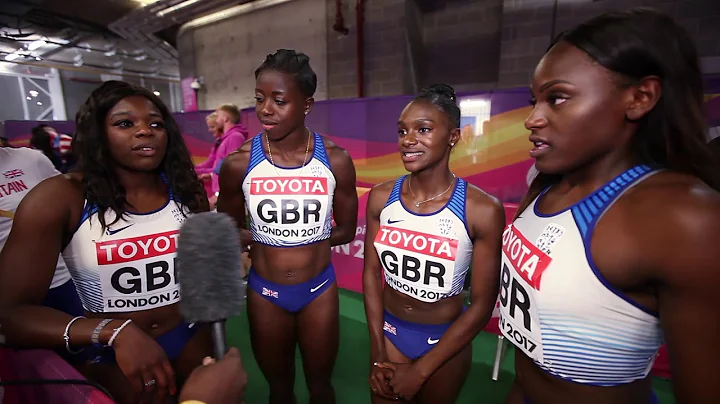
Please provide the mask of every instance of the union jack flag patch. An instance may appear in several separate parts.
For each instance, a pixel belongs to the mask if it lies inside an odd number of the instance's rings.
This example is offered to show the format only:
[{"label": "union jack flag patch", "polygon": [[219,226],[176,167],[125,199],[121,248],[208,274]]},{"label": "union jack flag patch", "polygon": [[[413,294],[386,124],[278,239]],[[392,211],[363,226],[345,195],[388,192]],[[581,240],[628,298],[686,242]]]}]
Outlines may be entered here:
[{"label": "union jack flag patch", "polygon": [[279,296],[278,292],[276,291],[271,290],[264,287],[262,289],[262,295],[269,296],[269,297],[278,298]]},{"label": "union jack flag patch", "polygon": [[24,175],[24,172],[20,169],[15,169],[4,172],[3,174],[6,179],[11,179],[19,177]]},{"label": "union jack flag patch", "polygon": [[384,322],[384,324],[383,329],[388,332],[394,335],[397,335],[396,327],[393,326],[387,322]]}]

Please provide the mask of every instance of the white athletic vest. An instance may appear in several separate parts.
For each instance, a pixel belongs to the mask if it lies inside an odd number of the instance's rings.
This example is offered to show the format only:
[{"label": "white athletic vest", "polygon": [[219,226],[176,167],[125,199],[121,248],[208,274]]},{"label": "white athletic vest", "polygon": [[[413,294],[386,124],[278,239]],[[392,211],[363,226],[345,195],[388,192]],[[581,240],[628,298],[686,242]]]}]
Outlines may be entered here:
[{"label": "white athletic vest", "polygon": [[275,247],[295,247],[329,239],[332,227],[332,204],[336,181],[330,165],[322,137],[314,132],[314,144],[312,158],[304,167],[274,167],[266,155],[262,145],[262,133],[253,138],[251,146],[251,155],[247,173],[243,182],[243,191],[251,221],[250,230],[254,241],[263,244]]},{"label": "white athletic vest", "polygon": [[[189,211],[171,198],[167,204],[155,212],[140,214],[128,213],[116,223],[103,231],[99,222],[97,208],[85,205],[80,225],[63,254],[84,307],[89,312],[132,312],[152,309],[177,303],[180,299],[180,290],[176,275],[175,260],[179,229]],[[108,209],[105,216],[108,224],[114,220],[115,213]]]},{"label": "white athletic vest", "polygon": [[500,326],[502,333],[540,367],[553,375],[579,383],[606,386],[628,383],[646,377],[651,368],[663,338],[658,318],[611,286],[597,270],[590,254],[591,239],[596,224],[602,216],[625,191],[654,172],[647,166],[637,166],[623,173],[601,188],[567,209],[551,215],[544,215],[538,212],[536,206],[543,193],[504,231],[503,239],[500,300]]},{"label": "white athletic vest", "polygon": [[403,183],[407,175],[397,180],[380,215],[380,228],[373,242],[384,271],[386,283],[393,289],[424,302],[434,302],[462,293],[466,275],[471,263],[472,251],[472,242],[469,236],[466,223],[466,201],[467,183],[461,179],[457,179],[453,192],[446,206],[431,214],[422,214],[414,213],[405,208],[400,198]]},{"label": "white athletic vest", "polygon": [[[0,251],[4,247],[11,230],[15,212],[21,201],[29,191],[45,179],[61,174],[54,167],[48,158],[40,152],[29,148],[20,148],[0,147]],[[56,267],[50,288],[55,288],[64,284],[71,278],[62,256],[58,256]]]}]

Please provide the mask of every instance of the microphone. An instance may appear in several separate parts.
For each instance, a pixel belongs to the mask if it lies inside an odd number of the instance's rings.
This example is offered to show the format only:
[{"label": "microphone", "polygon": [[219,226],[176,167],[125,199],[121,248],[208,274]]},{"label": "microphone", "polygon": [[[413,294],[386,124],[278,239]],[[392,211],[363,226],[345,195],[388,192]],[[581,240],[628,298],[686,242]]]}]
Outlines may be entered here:
[{"label": "microphone", "polygon": [[242,314],[244,307],[246,287],[242,280],[241,243],[238,230],[234,220],[224,213],[204,212],[188,217],[180,229],[177,250],[177,275],[181,291],[181,298],[179,303],[180,313],[188,323],[210,323],[215,357],[220,361],[227,351],[225,336],[225,319]]}]

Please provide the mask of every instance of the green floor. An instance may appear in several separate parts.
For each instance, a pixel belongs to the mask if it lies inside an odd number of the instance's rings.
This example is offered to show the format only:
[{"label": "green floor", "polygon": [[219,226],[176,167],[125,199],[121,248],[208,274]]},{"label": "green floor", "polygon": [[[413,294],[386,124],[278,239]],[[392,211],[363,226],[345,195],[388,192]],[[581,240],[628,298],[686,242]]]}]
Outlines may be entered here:
[{"label": "green floor", "polygon": [[[341,329],[341,343],[333,380],[339,404],[366,404],[370,402],[369,391],[366,381],[369,369],[369,341],[361,295],[349,291],[341,290],[340,295]],[[513,377],[513,349],[508,349],[504,359],[498,381],[491,381],[491,374],[497,341],[496,335],[482,332],[473,342],[473,364],[469,378],[464,388],[458,403],[489,404],[502,404]],[[245,400],[247,404],[262,404],[267,402],[268,387],[254,359],[249,341],[247,317],[243,316],[228,321],[228,338],[231,345],[236,346],[241,350],[245,366],[249,376],[249,382]],[[661,404],[674,404],[670,383],[666,380],[656,379],[654,385]],[[298,370],[295,390],[299,403],[308,403],[308,398],[298,352]]]}]

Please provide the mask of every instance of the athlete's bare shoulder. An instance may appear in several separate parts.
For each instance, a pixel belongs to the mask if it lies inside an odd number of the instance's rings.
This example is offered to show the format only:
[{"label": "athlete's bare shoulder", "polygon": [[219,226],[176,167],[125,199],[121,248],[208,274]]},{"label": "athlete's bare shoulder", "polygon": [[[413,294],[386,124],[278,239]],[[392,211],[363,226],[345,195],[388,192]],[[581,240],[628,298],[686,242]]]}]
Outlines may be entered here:
[{"label": "athlete's bare shoulder", "polygon": [[495,232],[501,232],[505,224],[505,212],[502,202],[497,198],[487,193],[478,187],[469,183],[468,182],[466,194],[466,219],[468,223],[468,227],[473,231],[475,237]]},{"label": "athlete's bare shoulder", "polygon": [[251,141],[246,141],[241,147],[227,155],[227,156],[222,163],[219,172],[221,177],[230,175],[244,177],[249,164],[251,152]]},{"label": "athlete's bare shoulder", "polygon": [[320,135],[323,140],[324,145],[330,161],[331,165],[336,161],[339,162],[346,162],[353,163],[347,150],[338,145],[328,138],[324,136]]},{"label": "athlete's bare shoulder", "polygon": [[651,176],[634,187],[620,200],[625,199],[623,205],[630,209],[655,213],[663,217],[668,216],[672,217],[678,215],[686,219],[693,217],[700,219],[705,216],[716,212],[720,216],[720,192],[713,189],[698,178],[685,174],[675,172],[665,171]]},{"label": "athlete's bare shoulder", "polygon": [[250,152],[252,148],[252,144],[254,137],[249,137],[241,146],[234,151],[235,152],[243,152],[248,153]]},{"label": "athlete's bare shoulder", "polygon": [[676,272],[677,268],[685,268],[684,273],[696,272],[716,264],[720,259],[720,253],[715,244],[720,237],[720,193],[693,176],[672,172],[661,172],[650,177],[630,190],[617,203],[618,212],[611,212],[615,218],[622,219],[612,221],[617,231],[631,235],[630,245],[635,246],[638,261],[645,267],[653,270],[652,276]]},{"label": "athlete's bare shoulder", "polygon": [[466,193],[467,197],[467,201],[466,206],[468,207],[484,209],[503,209],[502,202],[497,198],[489,194],[480,188],[467,182],[467,189]]},{"label": "athlete's bare shoulder", "polygon": [[51,196],[54,205],[70,202],[84,201],[84,188],[82,182],[83,177],[81,173],[74,172],[55,176],[46,179],[36,186],[31,192],[35,192],[36,195],[40,195],[40,197]]},{"label": "athlete's bare shoulder", "polygon": [[369,192],[367,205],[368,207],[368,212],[374,211],[378,214],[385,203],[386,203],[393,188],[396,180],[392,180],[374,185]]}]

